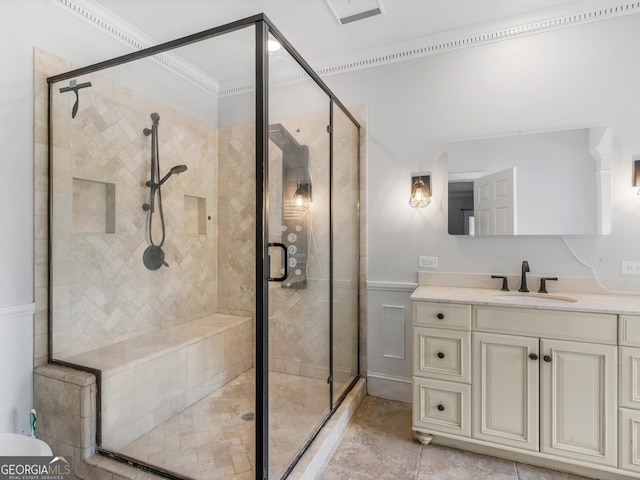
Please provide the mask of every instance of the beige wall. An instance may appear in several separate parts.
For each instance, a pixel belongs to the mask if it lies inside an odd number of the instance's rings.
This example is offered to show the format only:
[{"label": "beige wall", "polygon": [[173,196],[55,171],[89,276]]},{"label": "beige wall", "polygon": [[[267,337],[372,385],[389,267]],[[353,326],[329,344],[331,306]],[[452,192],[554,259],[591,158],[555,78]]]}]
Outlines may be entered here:
[{"label": "beige wall", "polygon": [[[180,321],[215,312],[254,316],[255,288],[255,124],[249,123],[215,129],[103,77],[98,73],[77,80],[92,82],[92,87],[80,91],[80,108],[76,119],[70,117],[74,94],[54,94],[54,138],[53,207],[54,357],[63,358]],[[271,283],[270,363],[273,370],[322,378],[328,374],[329,259],[328,226],[329,140],[326,114],[307,114],[278,119],[301,143],[309,146],[310,169],[314,182],[314,202],[308,214],[313,235],[309,235],[308,288],[303,290],[286,289]],[[334,190],[336,202],[334,212],[336,248],[334,252],[336,367],[349,370],[357,352],[355,324],[348,320],[357,314],[357,278],[359,227],[353,206],[358,200],[358,166],[349,161],[359,148],[355,132],[340,115],[336,115]],[[150,272],[141,262],[146,242],[146,215],[140,206],[148,201],[150,141],[141,131],[151,125],[150,112],[160,113],[160,160],[163,174],[173,165],[185,163],[190,170],[168,181],[162,188],[167,235],[164,248],[169,267]],[[43,131],[37,146],[36,187],[38,191],[37,234],[39,297],[37,309],[37,358],[41,364],[46,360],[46,216],[47,172],[46,145],[46,89],[40,89],[35,112]],[[36,56],[36,83],[46,84],[46,76],[72,69],[73,65],[39,50]],[[206,236],[188,233],[195,217],[193,197],[205,198],[207,207]],[[272,224],[281,225],[282,192],[275,186],[270,192]],[[271,142],[273,175],[278,176],[278,148]],[[280,241],[280,232],[275,229],[269,241]]]},{"label": "beige wall", "polygon": [[[216,312],[217,136],[215,128],[106,78],[98,72],[77,79],[78,83],[91,81],[92,87],[80,90],[80,107],[76,118],[71,119],[71,109],[75,98],[73,93],[59,93],[58,89],[69,84],[63,81],[53,86],[53,198],[52,211],[54,224],[52,244],[53,290],[53,335],[54,357],[61,359],[148,331],[207,314]],[[149,188],[144,185],[149,178],[151,138],[143,134],[143,129],[151,126],[151,112],[159,113],[159,146],[161,177],[174,165],[187,164],[188,171],[172,178],[161,188],[167,239],[162,247],[169,266],[152,271],[143,266],[142,256],[148,244],[146,236],[147,214],[142,209],[142,204],[149,202]],[[44,75],[59,66],[58,72],[66,68],[65,62],[39,51],[36,56],[36,70]],[[194,227],[195,207],[206,202],[204,235]],[[160,241],[160,217],[157,209],[154,218],[154,244]],[[43,178],[46,164],[38,163],[39,178]],[[37,101],[36,114],[42,115],[41,103]],[[194,203],[193,196],[205,200]],[[47,188],[39,184],[44,195]]]}]

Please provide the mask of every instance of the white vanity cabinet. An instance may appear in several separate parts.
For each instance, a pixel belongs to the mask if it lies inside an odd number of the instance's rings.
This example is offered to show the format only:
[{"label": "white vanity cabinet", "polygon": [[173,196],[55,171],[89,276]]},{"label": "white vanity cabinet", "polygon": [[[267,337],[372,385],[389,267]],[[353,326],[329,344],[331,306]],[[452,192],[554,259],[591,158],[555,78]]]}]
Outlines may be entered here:
[{"label": "white vanity cabinet", "polygon": [[[636,402],[618,410],[618,354],[623,358],[624,351],[618,347],[618,316],[614,314],[488,305],[456,305],[469,308],[471,323],[469,331],[453,331],[462,328],[458,323],[436,329],[422,325],[416,312],[438,311],[438,305],[452,307],[447,303],[414,301],[414,429],[417,438],[425,443],[440,435],[449,444],[457,445],[456,438],[473,448],[488,447],[494,450],[505,449],[511,459],[515,450],[539,458],[616,470],[623,467],[618,452],[618,417],[627,419],[627,430],[633,431],[629,438],[640,438],[640,317],[638,317],[638,347],[633,348],[637,364],[629,361],[629,368],[634,369]],[[432,368],[434,350],[443,350],[451,338],[464,333],[470,337],[471,381],[457,370],[456,365],[448,365],[445,372]],[[448,389],[459,391],[457,403],[449,401],[460,413],[462,419],[459,430],[441,428],[433,414],[439,404],[434,391],[443,392]],[[640,473],[640,444],[626,449],[634,453],[625,455]],[[470,435],[466,423],[465,408],[470,400],[465,396],[466,388],[471,392]],[[464,340],[454,340],[464,352]],[[444,413],[448,411],[446,402],[442,401]]]},{"label": "white vanity cabinet", "polygon": [[640,473],[640,316],[621,315],[619,322],[619,356],[620,360],[619,395],[620,449],[620,467],[630,471]]}]

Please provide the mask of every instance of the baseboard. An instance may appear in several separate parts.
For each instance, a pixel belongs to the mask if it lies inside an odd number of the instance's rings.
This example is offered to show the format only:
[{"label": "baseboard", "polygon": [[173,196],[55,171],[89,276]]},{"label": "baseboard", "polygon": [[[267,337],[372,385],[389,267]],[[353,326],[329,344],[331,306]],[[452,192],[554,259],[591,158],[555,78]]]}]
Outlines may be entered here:
[{"label": "baseboard", "polygon": [[372,372],[367,372],[367,393],[371,396],[409,403],[412,403],[412,379],[410,379]]}]

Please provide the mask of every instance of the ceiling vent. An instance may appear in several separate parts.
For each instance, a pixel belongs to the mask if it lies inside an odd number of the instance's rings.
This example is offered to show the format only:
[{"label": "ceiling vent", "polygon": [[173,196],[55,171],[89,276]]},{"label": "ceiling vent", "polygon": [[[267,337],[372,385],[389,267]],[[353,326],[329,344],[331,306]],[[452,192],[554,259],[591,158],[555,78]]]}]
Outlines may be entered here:
[{"label": "ceiling vent", "polygon": [[382,0],[325,0],[326,3],[338,22],[343,25],[381,14],[383,13]]}]

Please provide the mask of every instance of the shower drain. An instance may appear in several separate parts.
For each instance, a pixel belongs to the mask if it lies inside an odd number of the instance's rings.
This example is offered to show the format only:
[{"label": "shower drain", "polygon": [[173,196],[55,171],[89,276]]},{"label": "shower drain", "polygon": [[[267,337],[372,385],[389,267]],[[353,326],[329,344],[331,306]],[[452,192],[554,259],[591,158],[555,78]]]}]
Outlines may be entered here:
[{"label": "shower drain", "polygon": [[255,414],[252,412],[248,412],[250,413],[246,413],[241,416],[241,419],[245,421],[253,421],[255,418]]}]

